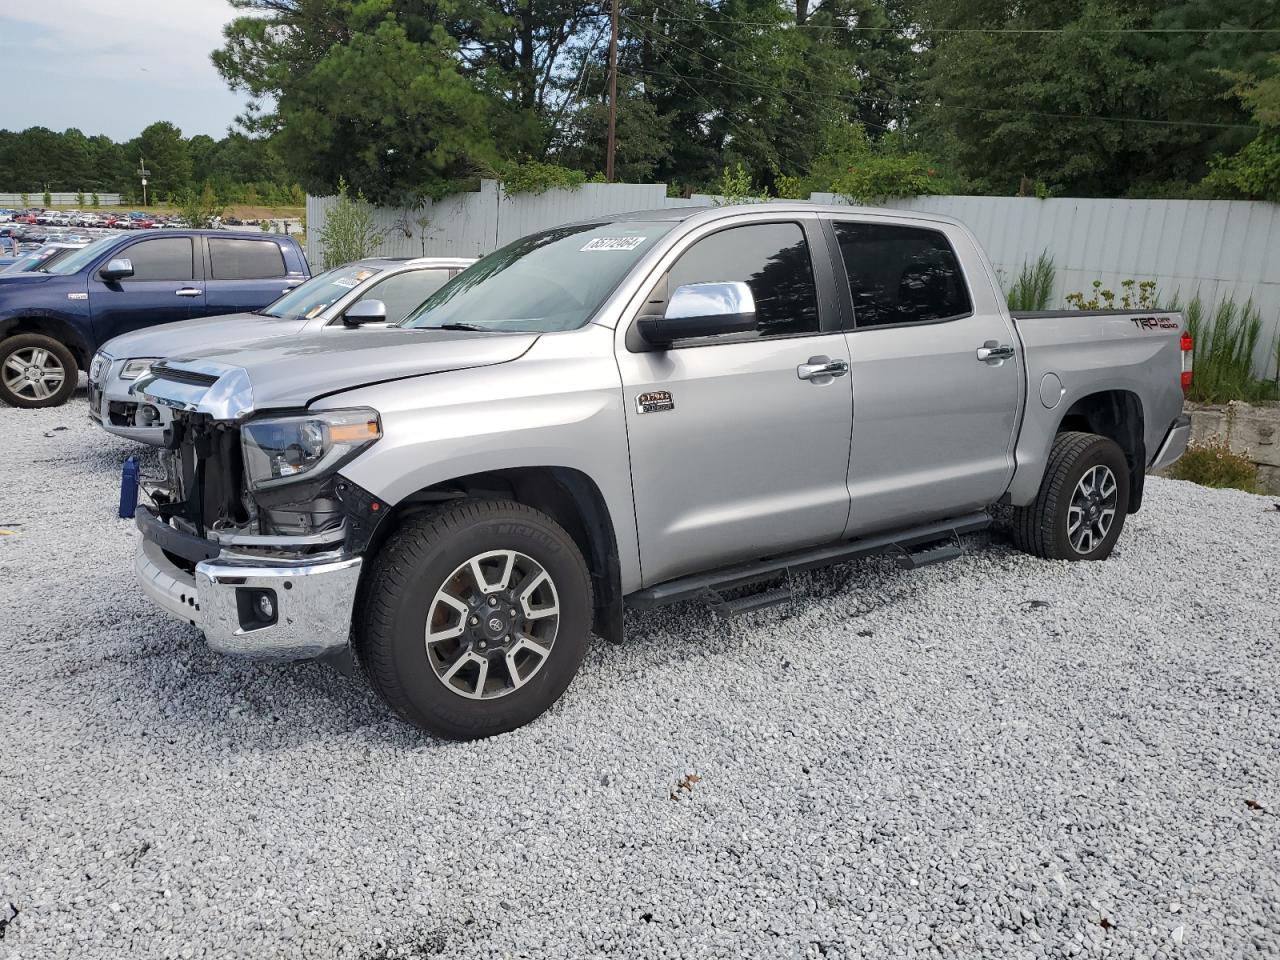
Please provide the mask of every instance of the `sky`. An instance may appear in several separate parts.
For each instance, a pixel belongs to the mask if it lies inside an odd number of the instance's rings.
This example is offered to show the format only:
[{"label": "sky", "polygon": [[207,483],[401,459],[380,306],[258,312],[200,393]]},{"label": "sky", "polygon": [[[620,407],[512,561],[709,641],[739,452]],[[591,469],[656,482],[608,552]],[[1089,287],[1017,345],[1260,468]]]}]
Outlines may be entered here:
[{"label": "sky", "polygon": [[13,130],[40,125],[59,131],[75,126],[87,135],[105,134],[117,140],[128,140],[157,119],[174,122],[187,137],[201,133],[220,138],[245,106],[246,97],[230,91],[208,59],[211,52],[222,44],[221,28],[236,13],[225,0],[0,0],[0,127]]}]

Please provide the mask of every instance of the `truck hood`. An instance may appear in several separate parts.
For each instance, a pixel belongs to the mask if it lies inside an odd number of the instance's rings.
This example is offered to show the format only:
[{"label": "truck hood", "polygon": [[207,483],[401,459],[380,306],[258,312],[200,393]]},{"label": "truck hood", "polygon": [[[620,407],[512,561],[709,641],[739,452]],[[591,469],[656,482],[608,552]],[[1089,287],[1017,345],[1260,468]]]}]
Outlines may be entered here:
[{"label": "truck hood", "polygon": [[172,408],[203,413],[222,420],[237,420],[261,410],[302,408],[321,396],[382,382],[510,362],[524,354],[538,338],[538,334],[406,329],[388,329],[327,333],[255,341],[231,348],[206,350],[189,357],[171,357],[152,366],[149,374],[139,379],[133,390],[153,401]]},{"label": "truck hood", "polygon": [[273,317],[249,313],[239,313],[176,322],[149,327],[115,337],[102,347],[102,352],[115,359],[182,357],[204,356],[207,351],[226,348],[236,344],[299,333],[307,323],[306,319]]}]

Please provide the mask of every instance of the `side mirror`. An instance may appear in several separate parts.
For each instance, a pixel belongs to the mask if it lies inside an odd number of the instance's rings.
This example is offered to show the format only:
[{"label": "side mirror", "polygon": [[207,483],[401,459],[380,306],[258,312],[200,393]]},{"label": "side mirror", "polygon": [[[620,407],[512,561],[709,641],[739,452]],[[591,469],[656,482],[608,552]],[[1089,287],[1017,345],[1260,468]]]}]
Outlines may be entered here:
[{"label": "side mirror", "polygon": [[131,277],[134,273],[131,260],[127,258],[119,258],[110,260],[99,272],[100,278],[107,282],[114,282]]},{"label": "side mirror", "polygon": [[663,318],[641,318],[636,325],[641,337],[652,346],[663,348],[678,340],[745,332],[755,330],[757,323],[753,294],[747,283],[739,281],[688,284],[678,287],[671,296]]},{"label": "side mirror", "polygon": [[343,315],[343,323],[348,327],[355,328],[367,323],[382,323],[386,321],[386,306],[382,301],[374,299],[367,299],[358,302],[350,307]]}]

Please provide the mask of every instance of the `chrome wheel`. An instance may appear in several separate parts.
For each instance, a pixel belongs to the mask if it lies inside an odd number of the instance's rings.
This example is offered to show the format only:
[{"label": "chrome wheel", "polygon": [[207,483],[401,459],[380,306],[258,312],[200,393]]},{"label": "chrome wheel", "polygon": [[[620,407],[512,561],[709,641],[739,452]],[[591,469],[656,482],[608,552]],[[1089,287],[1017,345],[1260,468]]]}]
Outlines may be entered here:
[{"label": "chrome wheel", "polygon": [[1076,486],[1068,509],[1067,532],[1070,545],[1077,554],[1086,555],[1092,552],[1106,537],[1116,516],[1118,483],[1109,466],[1099,464],[1086,471]]},{"label": "chrome wheel", "polygon": [[545,569],[529,556],[509,549],[480,553],[457,567],[435,594],[428,611],[425,640],[427,655],[436,677],[455,694],[471,699],[494,699],[511,693],[528,683],[548,660],[559,627],[560,607],[556,586]]},{"label": "chrome wheel", "polygon": [[57,356],[43,347],[31,346],[18,349],[9,354],[3,365],[3,380],[5,387],[15,395],[37,401],[49,399],[61,389],[66,379],[66,370]]}]

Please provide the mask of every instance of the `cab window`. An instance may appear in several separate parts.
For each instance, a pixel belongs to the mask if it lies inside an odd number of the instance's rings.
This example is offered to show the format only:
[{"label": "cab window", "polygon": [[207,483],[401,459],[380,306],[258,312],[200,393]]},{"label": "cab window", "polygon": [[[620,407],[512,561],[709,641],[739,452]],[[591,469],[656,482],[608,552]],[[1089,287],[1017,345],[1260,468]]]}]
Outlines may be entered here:
[{"label": "cab window", "polygon": [[750,287],[755,303],[757,319],[756,338],[817,334],[820,329],[816,287],[809,250],[802,227],[794,222],[753,224],[728,228],[704,237],[682,254],[668,274],[667,290],[670,295],[681,285],[706,282],[743,281]]},{"label": "cab window", "polygon": [[130,260],[134,274],[122,282],[159,281],[190,281],[194,278],[192,240],[187,237],[149,239],[131,244],[119,253],[120,258]]}]

